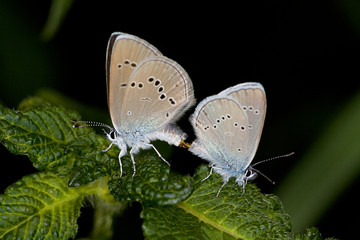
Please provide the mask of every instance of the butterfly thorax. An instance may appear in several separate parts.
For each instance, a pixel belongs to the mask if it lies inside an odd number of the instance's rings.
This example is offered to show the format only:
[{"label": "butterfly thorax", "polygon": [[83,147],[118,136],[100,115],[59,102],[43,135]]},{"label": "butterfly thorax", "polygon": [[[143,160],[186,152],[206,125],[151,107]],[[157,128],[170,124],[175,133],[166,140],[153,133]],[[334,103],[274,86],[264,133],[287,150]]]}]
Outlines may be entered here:
[{"label": "butterfly thorax", "polygon": [[252,180],[257,177],[257,174],[250,165],[246,167],[242,166],[239,168],[236,166],[228,164],[215,164],[217,165],[213,165],[213,167],[214,171],[221,175],[223,178],[223,180],[227,182],[230,178],[235,177],[236,179],[235,181],[241,186],[245,186],[248,181]]},{"label": "butterfly thorax", "polygon": [[112,129],[109,133],[106,134],[108,140],[121,149],[127,148],[127,147],[131,148],[135,146],[140,147],[143,149],[145,149],[149,148],[148,144],[150,141],[149,139],[139,132],[138,131],[134,132],[130,132],[118,131],[116,129]]}]

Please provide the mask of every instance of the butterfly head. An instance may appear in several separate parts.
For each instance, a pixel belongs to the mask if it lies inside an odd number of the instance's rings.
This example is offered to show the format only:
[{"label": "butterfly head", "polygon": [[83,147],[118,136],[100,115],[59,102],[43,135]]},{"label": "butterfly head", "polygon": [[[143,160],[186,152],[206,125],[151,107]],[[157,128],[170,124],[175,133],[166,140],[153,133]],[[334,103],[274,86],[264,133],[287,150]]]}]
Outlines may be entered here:
[{"label": "butterfly head", "polygon": [[240,175],[240,176],[236,178],[236,182],[240,185],[244,187],[246,186],[247,182],[255,179],[258,175],[256,170],[255,170],[250,166],[241,174]]}]

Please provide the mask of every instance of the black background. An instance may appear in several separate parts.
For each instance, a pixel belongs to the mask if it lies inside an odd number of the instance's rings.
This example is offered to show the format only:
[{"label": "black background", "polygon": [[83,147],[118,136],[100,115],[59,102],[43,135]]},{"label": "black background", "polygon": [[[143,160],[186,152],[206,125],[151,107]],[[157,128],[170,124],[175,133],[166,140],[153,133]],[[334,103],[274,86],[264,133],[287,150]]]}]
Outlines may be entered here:
[{"label": "black background", "polygon": [[[192,79],[198,103],[204,98],[241,82],[251,81],[262,82],[267,94],[268,110],[262,139],[255,161],[295,151],[297,155],[285,160],[273,161],[260,169],[277,183],[311,145],[329,121],[359,90],[359,30],[350,12],[355,10],[340,1],[295,1],[275,0],[266,2],[252,1],[230,3],[223,1],[200,3],[168,2],[155,4],[149,1],[145,4],[137,1],[75,1],[56,36],[48,42],[41,42],[39,35],[45,23],[50,6],[38,1],[6,1],[7,7],[25,30],[24,34],[17,32],[4,22],[0,24],[3,36],[20,36],[10,45],[16,50],[23,41],[33,41],[45,54],[51,69],[44,69],[38,75],[49,81],[38,81],[31,79],[23,84],[13,85],[12,92],[2,89],[0,98],[5,105],[16,107],[20,100],[32,94],[40,87],[50,87],[81,102],[106,110],[105,71],[105,54],[108,38],[113,31],[120,31],[139,36],[154,45],[166,56],[176,61],[184,67]],[[353,215],[359,214],[354,189],[360,189],[358,180],[348,190],[332,207],[330,211],[315,225],[325,237],[349,238],[355,233]],[[13,156],[1,147],[1,158],[10,164],[9,169],[18,169],[14,172],[2,176],[2,189],[25,175],[34,171],[26,157]],[[185,173],[192,173],[194,168],[204,162],[177,148],[172,164],[173,168]],[[260,177],[256,182],[263,192],[270,193],[276,188]],[[32,59],[22,59],[23,66],[11,71],[31,72]],[[178,123],[193,138],[187,118],[193,109]]]}]

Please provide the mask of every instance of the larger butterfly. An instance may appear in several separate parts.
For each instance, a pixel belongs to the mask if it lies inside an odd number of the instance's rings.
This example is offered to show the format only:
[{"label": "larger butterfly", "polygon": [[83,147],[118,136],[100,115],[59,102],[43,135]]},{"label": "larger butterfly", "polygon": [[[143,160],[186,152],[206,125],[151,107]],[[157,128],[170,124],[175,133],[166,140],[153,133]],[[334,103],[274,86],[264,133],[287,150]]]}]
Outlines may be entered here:
[{"label": "larger butterfly", "polygon": [[210,176],[213,170],[222,176],[224,182],[217,194],[217,197],[221,190],[231,177],[235,177],[238,184],[245,187],[247,181],[255,178],[257,174],[250,164],[254,157],[259,143],[264,123],[266,111],[266,98],[264,89],[260,83],[249,82],[236,85],[225,90],[216,95],[208,97],[199,103],[190,119],[196,134],[197,138],[191,145],[189,151],[210,162],[211,170],[207,178]]},{"label": "larger butterfly", "polygon": [[[106,62],[106,76],[108,104],[111,118],[114,128],[107,126],[111,131],[105,134],[111,143],[108,149],[114,144],[120,148],[119,158],[120,170],[120,177],[123,173],[121,158],[127,153],[127,147],[131,147],[130,154],[134,169],[133,176],[136,172],[134,156],[141,149],[153,148],[164,161],[169,164],[161,155],[150,141],[155,140],[162,140],[174,145],[180,145],[187,136],[184,132],[173,123],[181,117],[185,110],[192,106],[195,102],[192,83],[186,71],[177,63],[170,59],[165,57],[153,46],[144,40],[132,35],[119,32],[115,32],[111,36],[108,43]],[[102,127],[107,125],[100,124]]]}]

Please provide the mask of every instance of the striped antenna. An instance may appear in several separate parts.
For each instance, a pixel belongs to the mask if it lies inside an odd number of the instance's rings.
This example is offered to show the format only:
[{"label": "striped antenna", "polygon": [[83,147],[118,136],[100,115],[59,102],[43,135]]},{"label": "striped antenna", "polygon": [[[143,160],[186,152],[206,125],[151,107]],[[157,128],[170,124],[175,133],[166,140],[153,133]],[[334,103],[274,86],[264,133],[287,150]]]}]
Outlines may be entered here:
[{"label": "striped antenna", "polygon": [[275,184],[275,182],[273,181],[268,177],[260,171],[258,169],[252,168],[256,165],[269,161],[281,158],[288,157],[294,154],[294,152],[293,152],[279,156],[274,157],[267,159],[261,161],[256,163],[251,166],[251,170],[252,170],[258,173],[264,177],[266,179],[273,184]]},{"label": "striped antenna", "polygon": [[82,127],[105,127],[111,130],[113,130],[113,128],[106,124],[98,122],[90,121],[83,121],[71,120],[71,122],[76,123],[73,126],[73,128]]},{"label": "striped antenna", "polygon": [[281,158],[288,157],[296,153],[292,152],[290,153],[278,156],[263,160],[252,165],[252,167],[253,167],[259,164],[269,161]]}]

